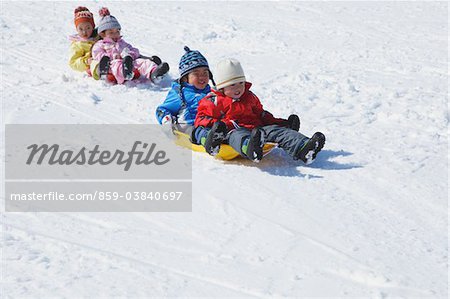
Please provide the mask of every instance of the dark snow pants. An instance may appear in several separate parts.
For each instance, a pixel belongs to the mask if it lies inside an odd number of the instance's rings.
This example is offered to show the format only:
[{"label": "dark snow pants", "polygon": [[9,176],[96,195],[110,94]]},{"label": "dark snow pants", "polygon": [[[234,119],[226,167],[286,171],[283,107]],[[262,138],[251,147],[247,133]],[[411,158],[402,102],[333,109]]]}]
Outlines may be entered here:
[{"label": "dark snow pants", "polygon": [[[309,138],[302,134],[289,128],[284,127],[276,125],[269,125],[261,127],[264,133],[264,138],[265,142],[270,142],[277,143],[279,147],[286,151],[293,158],[297,152]],[[243,156],[242,150],[242,146],[246,140],[250,137],[251,131],[247,129],[240,128],[235,130],[231,131],[228,136],[228,142],[237,152]]]},{"label": "dark snow pants", "polygon": [[[264,133],[264,142],[270,142],[277,143],[279,147],[286,151],[293,158],[297,152],[309,139],[308,137],[292,129],[276,125],[269,125],[261,127]],[[247,156],[242,151],[242,146],[247,143],[252,131],[244,128],[238,128],[229,132],[227,136],[227,142],[232,147],[242,156]],[[205,139],[210,129],[210,128],[199,127],[195,129],[195,139],[198,140],[197,145],[203,136]]]}]

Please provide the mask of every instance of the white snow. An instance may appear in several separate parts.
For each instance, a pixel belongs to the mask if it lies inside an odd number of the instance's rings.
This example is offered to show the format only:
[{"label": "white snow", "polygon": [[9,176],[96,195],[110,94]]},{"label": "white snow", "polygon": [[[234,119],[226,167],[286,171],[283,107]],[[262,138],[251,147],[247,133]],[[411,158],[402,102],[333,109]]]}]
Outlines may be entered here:
[{"label": "white snow", "polygon": [[76,2],[23,2],[1,1],[1,70],[2,132],[5,124],[80,123],[122,124],[131,123],[156,123],[154,108],[164,100],[171,78],[162,81],[159,87],[144,82],[112,86],[72,71],[68,66],[68,35],[73,33],[73,9],[83,4],[94,12],[106,5],[122,25],[124,38],[146,55],[158,55],[171,64],[170,76],[175,79],[184,44],[201,51],[213,67],[221,58],[232,57],[241,61],[247,77],[266,109],[281,117],[296,113],[301,117],[301,132],[310,136],[316,131],[324,132],[328,140],[314,163],[307,166],[292,160],[278,148],[258,164],[243,160],[223,162],[200,153],[193,153],[193,213],[2,213],[1,298],[182,297],[242,296],[259,297],[448,297],[448,2],[112,2],[98,1]]}]

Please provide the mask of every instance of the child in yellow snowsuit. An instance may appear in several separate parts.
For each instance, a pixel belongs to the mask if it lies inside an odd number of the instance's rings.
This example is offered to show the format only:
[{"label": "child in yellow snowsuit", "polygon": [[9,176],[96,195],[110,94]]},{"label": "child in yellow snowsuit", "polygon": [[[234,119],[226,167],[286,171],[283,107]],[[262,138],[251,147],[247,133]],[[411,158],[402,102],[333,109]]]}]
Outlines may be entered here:
[{"label": "child in yellow snowsuit", "polygon": [[97,70],[98,66],[98,62],[92,59],[91,49],[93,45],[98,39],[97,33],[94,31],[95,26],[93,14],[85,7],[80,6],[75,9],[74,14],[74,21],[77,32],[77,34],[70,36],[69,39],[71,40],[69,65],[74,71],[87,72],[87,74],[97,80],[100,79]]}]

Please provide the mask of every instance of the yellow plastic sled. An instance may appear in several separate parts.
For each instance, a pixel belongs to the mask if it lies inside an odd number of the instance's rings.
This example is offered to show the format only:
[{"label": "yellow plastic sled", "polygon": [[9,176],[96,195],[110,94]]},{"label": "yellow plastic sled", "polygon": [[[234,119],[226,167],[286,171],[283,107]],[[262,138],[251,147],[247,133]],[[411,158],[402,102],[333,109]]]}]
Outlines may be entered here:
[{"label": "yellow plastic sled", "polygon": [[[205,148],[201,145],[191,144],[188,134],[176,130],[172,130],[175,135],[175,142],[176,144],[190,149],[197,152],[202,152],[206,153]],[[241,156],[240,154],[233,149],[230,145],[226,144],[222,144],[219,153],[214,157],[226,160],[231,160]],[[266,143],[263,148],[263,154],[264,156],[270,153],[277,145],[276,143]]]}]

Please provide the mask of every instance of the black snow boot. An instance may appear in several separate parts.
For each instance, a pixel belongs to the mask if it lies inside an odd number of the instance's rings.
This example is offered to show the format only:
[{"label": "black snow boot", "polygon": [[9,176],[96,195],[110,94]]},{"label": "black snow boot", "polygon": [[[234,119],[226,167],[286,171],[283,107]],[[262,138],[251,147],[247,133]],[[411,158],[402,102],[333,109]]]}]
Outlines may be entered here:
[{"label": "black snow boot", "polygon": [[150,57],[150,60],[156,64],[159,65],[162,63],[162,60],[157,56],[154,55]]},{"label": "black snow boot", "polygon": [[169,71],[169,67],[168,63],[164,62],[163,62],[154,69],[150,76],[151,81],[154,82],[155,82],[155,80],[163,76]]},{"label": "black snow boot", "polygon": [[222,143],[225,138],[227,133],[227,129],[225,123],[219,121],[215,123],[214,124],[211,129],[208,133],[204,146],[207,153],[211,155],[215,155],[219,152],[221,143]]},{"label": "black snow boot", "polygon": [[99,64],[99,72],[100,78],[105,79],[108,73],[109,73],[110,63],[110,58],[107,56],[103,56],[100,61]]},{"label": "black snow boot", "polygon": [[264,135],[264,131],[259,128],[254,128],[251,133],[247,146],[246,153],[245,153],[249,159],[255,162],[260,162],[263,157]]},{"label": "black snow boot", "polygon": [[134,76],[133,67],[133,58],[130,56],[126,56],[122,59],[123,75],[126,81],[127,80],[132,80]]},{"label": "black snow boot", "polygon": [[323,147],[325,143],[325,135],[320,132],[316,132],[299,150],[295,156],[294,159],[298,159],[302,160],[305,164],[309,164],[313,162],[315,159],[317,154]]}]

